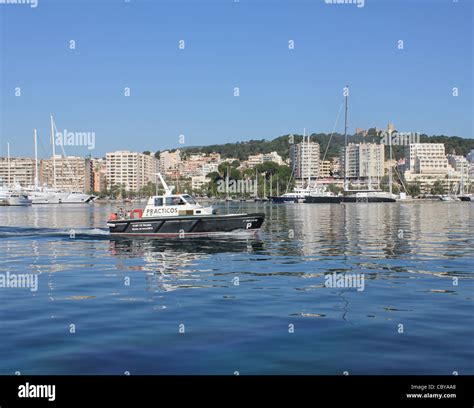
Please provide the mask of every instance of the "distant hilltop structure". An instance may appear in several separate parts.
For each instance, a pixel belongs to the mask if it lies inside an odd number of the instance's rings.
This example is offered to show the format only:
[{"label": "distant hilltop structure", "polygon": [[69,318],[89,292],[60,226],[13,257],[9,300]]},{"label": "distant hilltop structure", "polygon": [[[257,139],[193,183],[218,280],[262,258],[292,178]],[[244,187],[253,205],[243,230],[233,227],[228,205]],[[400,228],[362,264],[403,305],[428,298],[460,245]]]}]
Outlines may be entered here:
[{"label": "distant hilltop structure", "polygon": [[377,126],[370,128],[367,130],[357,127],[355,130],[355,135],[357,136],[361,136],[365,137],[370,136],[380,136],[383,132],[392,133],[396,131],[395,125],[392,123],[388,123],[388,124],[385,130],[377,127]]}]

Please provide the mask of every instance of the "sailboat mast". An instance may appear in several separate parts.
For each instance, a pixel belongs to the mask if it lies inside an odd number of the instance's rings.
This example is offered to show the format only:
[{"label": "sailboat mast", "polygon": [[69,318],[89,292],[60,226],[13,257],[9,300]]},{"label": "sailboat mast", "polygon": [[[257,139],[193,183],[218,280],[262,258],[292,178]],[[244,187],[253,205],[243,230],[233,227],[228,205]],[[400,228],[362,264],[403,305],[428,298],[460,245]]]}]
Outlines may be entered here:
[{"label": "sailboat mast", "polygon": [[273,185],[272,178],[272,173],[270,173],[270,197],[272,196]]},{"label": "sailboat mast", "polygon": [[53,117],[54,116],[50,115],[51,135],[52,148],[53,160],[53,188],[56,188],[56,154],[55,150],[54,131],[54,126]]},{"label": "sailboat mast", "polygon": [[305,176],[304,172],[305,168],[305,158],[307,161],[306,147],[305,149],[306,134],[306,130],[304,127],[303,132],[302,150],[301,153],[301,173],[302,185],[304,185],[304,176]]},{"label": "sailboat mast", "polygon": [[39,185],[39,181],[38,162],[37,141],[37,130],[35,127],[34,132],[34,142],[35,162],[35,170],[34,187],[37,189]]},{"label": "sailboat mast", "polygon": [[263,198],[266,198],[266,172],[264,172],[263,175]]},{"label": "sailboat mast", "polygon": [[307,146],[308,166],[308,188],[310,187],[311,175],[311,162],[310,145],[310,135],[308,134]]},{"label": "sailboat mast", "polygon": [[8,185],[12,186],[11,177],[11,171],[10,154],[10,145],[8,141],[7,143],[7,148],[8,172]]},{"label": "sailboat mast", "polygon": [[257,167],[255,170],[255,198],[258,198],[258,182]]},{"label": "sailboat mast", "polygon": [[227,165],[226,178],[226,199],[230,198],[229,197],[229,193],[228,195],[229,191],[229,165]]},{"label": "sailboat mast", "polygon": [[389,133],[389,158],[390,162],[389,167],[389,192],[391,196],[392,194],[392,152],[392,143],[391,130]]},{"label": "sailboat mast", "polygon": [[344,190],[347,190],[347,158],[348,160],[347,153],[347,131],[348,127],[347,123],[348,113],[348,99],[349,89],[347,85],[346,86],[344,90],[345,100],[345,111],[344,132]]}]

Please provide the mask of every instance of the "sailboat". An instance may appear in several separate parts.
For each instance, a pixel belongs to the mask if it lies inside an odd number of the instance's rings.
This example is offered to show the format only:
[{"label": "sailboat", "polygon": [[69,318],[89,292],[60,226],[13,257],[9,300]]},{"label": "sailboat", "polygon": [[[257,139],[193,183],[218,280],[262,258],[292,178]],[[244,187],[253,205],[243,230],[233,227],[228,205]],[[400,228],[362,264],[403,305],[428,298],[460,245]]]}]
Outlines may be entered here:
[{"label": "sailboat", "polygon": [[65,191],[61,190],[56,187],[56,156],[54,136],[54,120],[52,114],[50,117],[51,135],[53,167],[53,187],[41,186],[39,184],[38,157],[37,150],[37,132],[35,128],[34,133],[35,161],[35,175],[34,186],[28,188],[28,197],[32,200],[33,204],[79,204],[88,203],[94,199],[94,196],[77,191]]},{"label": "sailboat", "polygon": [[[311,170],[311,162],[308,156],[308,179],[306,185],[302,187],[295,187],[290,193],[287,186],[287,191],[282,195],[270,196],[269,198],[271,202],[276,203],[300,203],[305,202],[305,198],[313,194],[317,194],[320,190],[311,186],[310,180],[311,176],[310,168]],[[306,129],[303,130],[302,152],[302,156],[304,157],[305,147],[305,143],[308,143],[308,154],[309,150],[310,136],[308,135],[306,142]],[[287,185],[289,186],[294,173],[294,167]]]},{"label": "sailboat", "polygon": [[[345,94],[345,125],[344,138],[345,142],[344,153],[345,157],[344,164],[344,194],[342,202],[347,203],[365,203],[396,202],[396,197],[392,192],[392,169],[390,165],[389,170],[389,193],[377,189],[372,189],[371,182],[370,167],[368,170],[368,176],[369,184],[367,189],[361,190],[348,190],[347,169],[347,158],[346,154],[347,150],[347,131],[348,127],[347,122],[349,88],[346,86],[347,91]],[[392,157],[392,152],[391,137],[389,137],[390,153],[390,160]]]}]

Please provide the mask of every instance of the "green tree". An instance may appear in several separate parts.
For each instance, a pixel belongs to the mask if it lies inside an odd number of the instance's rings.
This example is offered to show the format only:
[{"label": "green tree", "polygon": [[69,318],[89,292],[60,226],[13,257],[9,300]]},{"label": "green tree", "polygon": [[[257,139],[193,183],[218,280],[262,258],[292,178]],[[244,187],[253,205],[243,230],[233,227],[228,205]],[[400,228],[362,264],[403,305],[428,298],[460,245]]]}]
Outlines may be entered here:
[{"label": "green tree", "polygon": [[406,184],[406,186],[407,194],[413,197],[416,197],[420,195],[421,191],[420,183],[418,182],[412,182],[414,183],[410,183]]},{"label": "green tree", "polygon": [[445,194],[445,189],[444,185],[441,180],[436,180],[431,188],[430,193],[433,195],[441,195]]}]

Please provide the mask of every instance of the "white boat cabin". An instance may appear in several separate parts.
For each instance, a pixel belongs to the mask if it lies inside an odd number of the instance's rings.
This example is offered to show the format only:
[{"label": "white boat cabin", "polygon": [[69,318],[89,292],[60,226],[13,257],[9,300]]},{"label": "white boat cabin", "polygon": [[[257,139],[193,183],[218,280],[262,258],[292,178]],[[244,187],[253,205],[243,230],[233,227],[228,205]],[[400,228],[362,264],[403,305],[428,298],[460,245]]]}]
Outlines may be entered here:
[{"label": "white boat cabin", "polygon": [[156,196],[150,197],[142,215],[143,218],[168,216],[181,216],[204,215],[210,215],[215,213],[215,210],[211,207],[204,207],[197,203],[193,197],[188,194],[170,194],[172,195]]},{"label": "white boat cabin", "polygon": [[167,185],[161,174],[157,173],[165,190],[165,195],[159,195],[150,197],[144,210],[140,209],[135,209],[129,212],[121,209],[116,213],[111,214],[111,220],[121,220],[146,218],[165,217],[188,216],[196,216],[216,214],[216,210],[211,207],[204,207],[197,203],[193,197],[188,194],[173,194],[174,187]]}]

